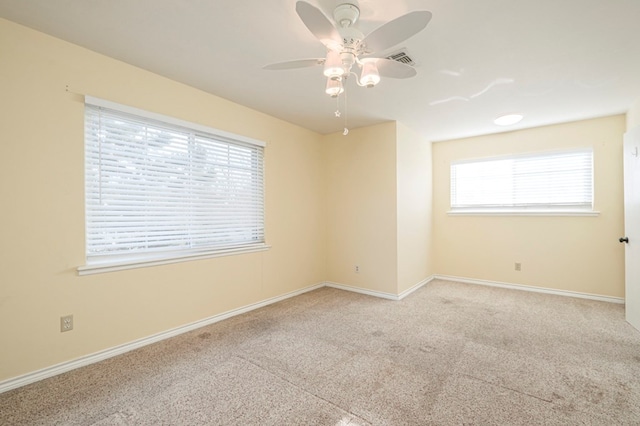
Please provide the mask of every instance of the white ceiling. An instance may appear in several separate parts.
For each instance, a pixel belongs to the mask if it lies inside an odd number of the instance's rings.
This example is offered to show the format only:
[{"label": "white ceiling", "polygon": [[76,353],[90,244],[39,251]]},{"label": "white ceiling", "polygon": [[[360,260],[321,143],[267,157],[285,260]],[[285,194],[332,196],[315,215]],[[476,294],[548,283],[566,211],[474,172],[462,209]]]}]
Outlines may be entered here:
[{"label": "white ceiling", "polygon": [[[417,77],[405,80],[385,79],[376,87],[368,90],[348,81],[347,123],[350,129],[393,119],[400,121],[434,141],[504,131],[491,121],[503,113],[520,112],[526,118],[508,130],[624,113],[640,95],[640,0],[358,0],[361,13],[359,28],[366,34],[383,23],[412,10],[430,10],[434,15],[427,28],[397,47],[405,47],[416,61]],[[112,57],[324,134],[343,130],[345,116],[335,118],[336,101],[324,94],[325,81],[320,67],[282,71],[263,71],[263,65],[294,59],[324,57],[325,49],[297,17],[294,0],[0,0],[0,16]],[[307,0],[331,17],[333,7],[342,1],[330,0]]]}]

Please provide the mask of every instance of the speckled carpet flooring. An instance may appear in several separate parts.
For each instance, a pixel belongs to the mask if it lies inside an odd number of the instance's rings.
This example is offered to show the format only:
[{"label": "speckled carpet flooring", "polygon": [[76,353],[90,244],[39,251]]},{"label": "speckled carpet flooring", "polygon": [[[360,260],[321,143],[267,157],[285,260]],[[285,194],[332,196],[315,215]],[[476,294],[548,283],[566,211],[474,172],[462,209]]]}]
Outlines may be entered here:
[{"label": "speckled carpet flooring", "polygon": [[72,372],[0,394],[0,424],[8,425],[466,425],[640,425],[640,334],[624,321],[622,305],[434,280],[399,303],[329,288],[320,289]]}]

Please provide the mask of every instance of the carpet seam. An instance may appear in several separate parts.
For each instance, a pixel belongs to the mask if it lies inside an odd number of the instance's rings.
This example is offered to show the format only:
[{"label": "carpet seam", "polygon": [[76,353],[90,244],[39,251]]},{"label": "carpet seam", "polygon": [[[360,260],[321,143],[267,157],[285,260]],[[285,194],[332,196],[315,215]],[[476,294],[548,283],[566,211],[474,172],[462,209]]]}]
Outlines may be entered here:
[{"label": "carpet seam", "polygon": [[482,379],[465,373],[460,373],[459,375],[467,377],[487,384],[517,393],[526,396],[531,397],[540,401],[553,404],[554,401],[543,398],[515,389],[499,384],[493,383],[487,380]]},{"label": "carpet seam", "polygon": [[240,359],[245,361],[258,368],[283,381],[291,385],[307,394],[312,396],[325,402],[357,418],[365,421],[371,424],[371,421],[360,416],[347,409],[346,409],[335,403],[319,395],[317,395],[301,386],[297,384],[292,382],[286,378],[260,365],[254,361],[239,354],[234,355]]}]

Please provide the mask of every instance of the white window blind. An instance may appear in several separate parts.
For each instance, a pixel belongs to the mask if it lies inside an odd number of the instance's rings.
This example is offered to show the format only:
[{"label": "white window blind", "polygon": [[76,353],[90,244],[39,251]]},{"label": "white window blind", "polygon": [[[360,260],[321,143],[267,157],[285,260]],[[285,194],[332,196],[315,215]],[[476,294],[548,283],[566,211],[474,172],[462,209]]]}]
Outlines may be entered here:
[{"label": "white window blind", "polygon": [[85,113],[86,254],[88,266],[93,262],[123,262],[149,259],[182,257],[195,254],[230,250],[264,244],[263,146],[230,137],[222,132],[218,134],[190,128],[175,119],[165,122],[150,113],[143,116],[86,102]]},{"label": "white window blind", "polygon": [[591,148],[565,152],[554,152],[457,162],[451,164],[451,212],[478,211],[525,211],[529,210],[552,211],[593,211],[593,153]]}]

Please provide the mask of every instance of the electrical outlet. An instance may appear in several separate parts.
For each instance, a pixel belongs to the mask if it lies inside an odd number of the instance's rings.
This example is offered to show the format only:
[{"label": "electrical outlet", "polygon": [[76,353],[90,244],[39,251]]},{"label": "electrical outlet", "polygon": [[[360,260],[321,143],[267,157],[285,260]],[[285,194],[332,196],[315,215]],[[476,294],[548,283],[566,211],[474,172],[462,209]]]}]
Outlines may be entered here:
[{"label": "electrical outlet", "polygon": [[69,331],[73,330],[73,315],[66,315],[68,316],[64,316],[60,317],[60,331],[63,332]]},{"label": "electrical outlet", "polygon": [[355,273],[359,273],[360,270],[359,265],[355,265],[354,270]]},{"label": "electrical outlet", "polygon": [[520,262],[516,262],[515,265],[515,271],[521,271],[521,264]]}]

